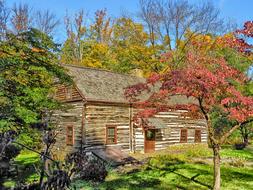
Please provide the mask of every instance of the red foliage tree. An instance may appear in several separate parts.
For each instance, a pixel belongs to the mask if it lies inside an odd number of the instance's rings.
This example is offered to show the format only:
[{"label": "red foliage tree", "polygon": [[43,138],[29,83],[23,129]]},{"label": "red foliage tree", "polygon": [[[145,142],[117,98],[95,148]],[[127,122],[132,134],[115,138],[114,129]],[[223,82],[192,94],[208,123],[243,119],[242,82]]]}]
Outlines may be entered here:
[{"label": "red foliage tree", "polygon": [[[125,92],[126,96],[133,101],[138,101],[138,96],[146,91],[150,92],[154,86],[160,86],[159,90],[155,91],[145,102],[139,102],[139,105],[146,106],[152,105],[157,108],[145,110],[137,115],[141,117],[149,117],[153,114],[164,109],[186,109],[193,115],[200,115],[206,119],[209,142],[213,150],[214,174],[214,184],[213,189],[220,189],[220,152],[221,144],[237,129],[249,122],[253,122],[253,97],[244,95],[238,88],[238,86],[244,85],[249,79],[246,75],[228,64],[225,59],[221,57],[217,57],[210,52],[209,54],[200,54],[195,51],[189,51],[185,57],[185,66],[181,69],[170,71],[164,74],[156,75],[151,76],[145,83],[135,85],[128,88]],[[216,135],[214,127],[212,123],[211,113],[217,108],[223,113],[227,115],[236,124],[227,130],[224,129],[223,134]],[[181,104],[171,107],[164,106],[164,104],[170,97],[178,94],[193,98],[195,102],[187,105]],[[243,39],[238,39],[241,43],[239,44],[237,40],[234,46],[230,46],[240,51],[249,51],[250,46]],[[253,35],[252,28],[252,22],[249,24],[245,24],[245,28],[242,30],[238,30],[237,33],[249,36]]]}]

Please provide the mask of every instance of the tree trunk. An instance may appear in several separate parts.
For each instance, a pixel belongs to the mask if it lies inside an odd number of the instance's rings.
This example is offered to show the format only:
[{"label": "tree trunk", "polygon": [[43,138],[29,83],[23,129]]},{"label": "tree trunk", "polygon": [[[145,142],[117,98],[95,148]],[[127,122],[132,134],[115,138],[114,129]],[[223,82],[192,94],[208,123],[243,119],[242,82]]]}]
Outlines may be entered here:
[{"label": "tree trunk", "polygon": [[248,145],[249,141],[249,132],[247,128],[246,127],[246,126],[242,127],[240,129],[242,137],[243,142],[245,145],[246,147]]},{"label": "tree trunk", "polygon": [[249,143],[249,141],[248,134],[246,134],[243,138],[243,142],[245,145],[246,147]]},{"label": "tree trunk", "polygon": [[213,145],[213,150],[214,158],[213,156],[214,170],[214,179],[213,190],[220,190],[221,182],[220,166],[220,145],[216,144],[217,145]]}]

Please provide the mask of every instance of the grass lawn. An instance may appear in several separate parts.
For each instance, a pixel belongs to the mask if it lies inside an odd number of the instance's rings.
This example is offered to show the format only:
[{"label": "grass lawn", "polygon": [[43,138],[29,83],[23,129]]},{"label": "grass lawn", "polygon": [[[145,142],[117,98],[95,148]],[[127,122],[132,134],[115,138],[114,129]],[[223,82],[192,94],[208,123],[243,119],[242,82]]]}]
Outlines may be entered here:
[{"label": "grass lawn", "polygon": [[4,183],[3,184],[6,188],[10,188],[15,187],[17,179],[19,181],[22,181],[26,183],[31,183],[35,181],[38,181],[39,177],[38,174],[35,173],[35,169],[34,166],[38,166],[39,162],[40,162],[40,158],[38,154],[30,151],[21,151],[21,153],[14,159],[14,163],[15,163],[17,167],[19,172],[18,173],[16,179],[6,179]]},{"label": "grass lawn", "polygon": [[[72,189],[80,189],[91,190],[95,189],[108,190],[137,190],[141,189],[148,190],[168,190],[172,189],[195,190],[209,189],[212,185],[213,174],[212,157],[212,150],[208,149],[206,145],[186,145],[177,145],[169,147],[168,149],[150,154],[144,154],[138,153],[131,155],[140,160],[148,160],[146,163],[140,166],[126,166],[110,171],[104,183],[94,184],[80,180],[77,180],[72,183]],[[253,190],[253,146],[250,146],[243,150],[235,150],[230,146],[224,146],[221,151],[222,161],[221,175],[222,179],[222,190]],[[18,176],[25,182],[28,183],[38,180],[38,176],[35,172],[33,166],[38,164],[40,159],[38,154],[28,151],[23,151],[20,155],[16,157],[14,161],[20,169],[27,171]],[[15,186],[15,179],[7,179],[4,184],[7,187],[11,187]]]},{"label": "grass lawn", "polygon": [[221,149],[221,154],[222,158],[239,158],[251,161],[253,162],[253,146],[246,147],[244,150],[237,150],[233,149],[229,146],[224,146],[222,150]]},{"label": "grass lawn", "polygon": [[[140,154],[135,154],[134,156],[140,159],[144,159],[146,157],[152,157],[149,162],[140,167],[134,168],[130,166],[124,167],[119,171],[112,170],[107,177],[105,182],[96,185],[84,182],[80,180],[73,183],[76,189],[82,189],[121,190],[137,190],[141,189],[150,190],[156,189],[157,190],[182,189],[187,190],[200,190],[209,189],[212,185],[213,172],[211,159],[212,153],[210,149],[203,145],[179,145],[171,147],[167,150],[148,155]],[[221,170],[222,185],[222,189],[227,190],[253,190],[253,147],[250,147],[244,150],[234,150],[230,147],[224,147],[221,152],[223,162]]]}]

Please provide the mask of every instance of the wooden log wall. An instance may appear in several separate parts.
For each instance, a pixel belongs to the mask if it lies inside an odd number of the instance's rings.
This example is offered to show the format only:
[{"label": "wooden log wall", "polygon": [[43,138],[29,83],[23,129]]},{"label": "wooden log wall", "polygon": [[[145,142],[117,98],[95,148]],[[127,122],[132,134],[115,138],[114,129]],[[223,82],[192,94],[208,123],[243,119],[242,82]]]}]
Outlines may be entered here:
[{"label": "wooden log wall", "polygon": [[[54,154],[63,158],[69,153],[78,150],[79,147],[80,149],[82,137],[82,120],[83,108],[83,104],[82,100],[77,102],[71,102],[65,103],[66,107],[66,110],[60,111],[56,111],[53,115],[53,123],[55,124],[56,128],[57,137],[56,138],[56,143],[54,146],[53,152]],[[66,142],[67,130],[67,126],[73,126],[74,132],[73,139],[74,137],[74,144],[72,145],[67,145]]]},{"label": "wooden log wall", "polygon": [[[84,101],[77,101],[73,102],[66,102],[65,104],[68,108],[63,111],[56,111],[53,116],[54,120],[53,121],[57,127],[57,141],[54,148],[54,154],[62,154],[62,158],[67,154],[80,148],[82,140],[83,139],[84,146],[90,147],[94,149],[108,147],[119,147],[123,150],[128,152],[131,150],[130,145],[130,127],[131,115],[133,116],[140,110],[134,108],[131,114],[130,107],[126,105],[112,105],[100,103],[101,104],[89,103],[84,105]],[[173,111],[171,112],[161,112],[153,117],[160,118],[167,127],[168,128],[158,129],[156,131],[156,139],[155,150],[163,149],[172,144],[180,143],[180,129],[187,129],[188,131],[187,143],[194,143],[195,135],[195,129],[201,129],[201,142],[206,144],[207,140],[206,123],[203,119],[195,120],[181,116],[182,111]],[[144,133],[141,127],[134,127],[133,132],[133,142],[134,151],[144,151]],[[106,144],[106,125],[112,125],[117,127],[117,144]],[[74,145],[66,145],[66,132],[69,125],[74,127]],[[82,129],[82,124],[83,126],[83,132]]]},{"label": "wooden log wall", "polygon": [[[159,150],[164,149],[170,145],[180,143],[180,133],[181,129],[187,129],[188,135],[187,139],[187,143],[194,143],[195,137],[195,129],[200,129],[201,131],[201,143],[207,143],[207,135],[206,124],[204,119],[192,119],[188,117],[182,117],[182,112],[186,112],[184,110],[180,110],[176,111],[166,112],[161,112],[153,116],[156,118],[160,118],[163,122],[167,127],[168,128],[161,129],[157,129],[156,131],[156,135],[155,150]],[[138,128],[134,127],[134,143],[135,151],[144,151],[144,133],[140,127]],[[136,113],[141,110],[136,109],[135,108],[134,113]]]},{"label": "wooden log wall", "polygon": [[137,151],[144,152],[144,133],[143,129],[138,127],[134,127],[134,135],[133,139],[134,143],[133,141],[134,147],[134,151]]},{"label": "wooden log wall", "polygon": [[175,144],[180,143],[180,135],[181,129],[187,129],[187,143],[194,143],[195,137],[195,129],[200,129],[201,131],[201,142],[203,143],[207,143],[207,136],[206,123],[204,119],[192,119],[189,117],[182,117],[181,113],[186,111],[180,110],[176,111],[168,112],[161,112],[155,115],[154,117],[161,119],[168,127],[169,128],[159,130],[156,134],[156,142],[155,149],[158,150],[163,149],[167,147],[172,144]]},{"label": "wooden log wall", "polygon": [[[99,105],[87,104],[85,110],[84,129],[85,127],[85,144],[88,146],[93,146],[92,148],[114,147],[112,146],[121,147],[125,151],[130,151],[130,130],[129,126],[130,122],[130,109],[128,106],[112,105],[105,104]],[[117,144],[113,144],[107,145],[106,142],[106,125],[112,125],[117,127]]]}]

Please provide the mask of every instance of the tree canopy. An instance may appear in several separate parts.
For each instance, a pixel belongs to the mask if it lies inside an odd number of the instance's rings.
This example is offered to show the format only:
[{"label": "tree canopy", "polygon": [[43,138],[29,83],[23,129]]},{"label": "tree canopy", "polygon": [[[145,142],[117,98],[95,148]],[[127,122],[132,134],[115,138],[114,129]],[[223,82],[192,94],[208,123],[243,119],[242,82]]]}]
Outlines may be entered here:
[{"label": "tree canopy", "polygon": [[14,126],[18,128],[28,126],[36,123],[40,121],[42,113],[46,110],[51,110],[57,107],[57,103],[50,96],[53,92],[53,85],[57,79],[61,82],[69,82],[72,80],[65,73],[64,69],[57,64],[57,58],[55,54],[58,51],[57,46],[52,40],[52,39],[45,34],[35,29],[31,29],[18,35],[8,34],[6,40],[0,42],[0,84],[0,98],[1,110],[0,129],[3,130]]}]

